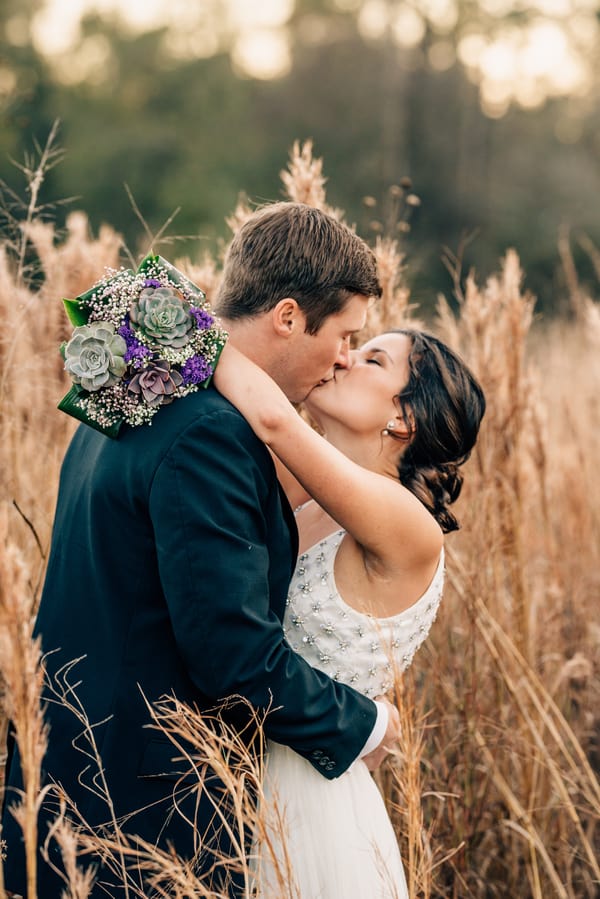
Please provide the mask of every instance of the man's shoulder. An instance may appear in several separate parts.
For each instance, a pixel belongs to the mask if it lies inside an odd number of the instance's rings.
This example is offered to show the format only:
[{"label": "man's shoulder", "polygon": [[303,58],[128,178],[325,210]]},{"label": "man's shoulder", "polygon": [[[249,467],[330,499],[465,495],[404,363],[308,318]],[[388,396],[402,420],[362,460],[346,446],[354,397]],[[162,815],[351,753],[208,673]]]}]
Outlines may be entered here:
[{"label": "man's shoulder", "polygon": [[266,451],[262,442],[258,439],[241,413],[213,387],[209,387],[178,399],[163,409],[159,409],[151,424],[135,428],[125,427],[117,442],[147,453],[156,452],[160,455],[177,446],[210,439],[211,433],[227,433],[235,443],[242,444],[261,454]]},{"label": "man's shoulder", "polygon": [[156,450],[160,455],[171,445],[176,442],[188,432],[195,431],[199,432],[226,427],[242,439],[257,440],[250,427],[239,411],[212,386],[179,399],[158,410],[151,423],[136,427],[124,426],[116,439],[109,438],[86,425],[81,425],[76,433],[73,443],[77,449],[93,453],[110,451],[110,455],[131,452],[147,455]]},{"label": "man's shoulder", "polygon": [[183,434],[188,428],[209,429],[225,426],[234,428],[238,431],[253,433],[246,420],[235,406],[234,406],[214,388],[209,386],[185,397],[177,400],[163,410],[159,410],[151,426],[148,431],[154,430]]}]

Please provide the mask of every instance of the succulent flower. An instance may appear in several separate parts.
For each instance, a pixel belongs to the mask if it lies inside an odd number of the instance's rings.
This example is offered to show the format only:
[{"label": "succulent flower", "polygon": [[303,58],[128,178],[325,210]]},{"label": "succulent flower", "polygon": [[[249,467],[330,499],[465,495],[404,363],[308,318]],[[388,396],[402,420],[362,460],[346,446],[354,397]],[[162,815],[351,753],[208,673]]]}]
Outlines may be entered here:
[{"label": "succulent flower", "polygon": [[149,254],[135,271],[121,269],[108,275],[75,299],[64,299],[68,318],[75,329],[70,342],[62,344],[60,350],[73,383],[59,405],[60,409],[110,437],[117,437],[123,423],[135,427],[149,424],[158,411],[177,397],[184,397],[208,384],[227,336],[206,305],[203,292],[159,255]]},{"label": "succulent flower", "polygon": [[190,312],[190,305],[176,288],[168,286],[153,287],[149,286],[141,291],[138,299],[130,305],[130,317],[136,328],[152,342],[161,346],[177,348],[183,347],[188,343],[191,330],[196,323]]},{"label": "succulent flower", "polygon": [[116,332],[113,324],[106,321],[95,321],[75,328],[71,339],[64,348],[65,370],[70,374],[73,381],[87,391],[93,392],[117,383],[126,371],[124,357],[127,347],[125,340]]},{"label": "succulent flower", "polygon": [[153,407],[169,404],[173,400],[176,389],[182,384],[183,378],[177,370],[171,368],[170,364],[164,360],[156,360],[145,369],[135,374],[128,385],[128,392],[144,400],[149,405]]}]

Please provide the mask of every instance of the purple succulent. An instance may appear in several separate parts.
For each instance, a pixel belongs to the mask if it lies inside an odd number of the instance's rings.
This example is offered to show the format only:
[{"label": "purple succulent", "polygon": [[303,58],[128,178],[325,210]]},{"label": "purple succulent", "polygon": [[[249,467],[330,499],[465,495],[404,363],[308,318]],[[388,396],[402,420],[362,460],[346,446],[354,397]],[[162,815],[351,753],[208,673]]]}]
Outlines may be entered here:
[{"label": "purple succulent", "polygon": [[183,378],[179,372],[171,368],[170,364],[164,360],[157,360],[142,371],[135,374],[128,385],[128,393],[144,400],[150,406],[166,405],[174,399],[177,388],[182,384]]}]

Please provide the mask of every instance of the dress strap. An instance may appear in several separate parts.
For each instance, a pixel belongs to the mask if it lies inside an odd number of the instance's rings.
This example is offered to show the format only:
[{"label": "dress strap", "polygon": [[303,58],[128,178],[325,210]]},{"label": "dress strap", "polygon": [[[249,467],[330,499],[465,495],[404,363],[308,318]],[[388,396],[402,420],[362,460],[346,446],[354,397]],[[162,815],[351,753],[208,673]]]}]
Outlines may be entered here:
[{"label": "dress strap", "polygon": [[310,499],[296,507],[294,510],[294,515],[296,516],[302,511],[310,504],[314,502],[314,498],[310,498]]}]

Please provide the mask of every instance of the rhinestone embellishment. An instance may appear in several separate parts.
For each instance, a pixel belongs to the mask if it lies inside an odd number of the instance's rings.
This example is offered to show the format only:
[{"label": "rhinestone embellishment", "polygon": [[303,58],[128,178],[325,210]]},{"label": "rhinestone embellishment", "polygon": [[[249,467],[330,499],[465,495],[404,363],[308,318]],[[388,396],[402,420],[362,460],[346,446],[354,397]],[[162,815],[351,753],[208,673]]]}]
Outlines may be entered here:
[{"label": "rhinestone embellishment", "polygon": [[284,635],[309,663],[327,673],[335,680],[353,686],[365,695],[375,697],[389,691],[393,686],[395,673],[404,670],[412,661],[414,654],[425,638],[435,617],[441,596],[441,577],[437,578],[429,593],[412,608],[386,619],[378,619],[372,615],[360,613],[346,604],[336,591],[333,563],[340,540],[337,534],[322,541],[300,557],[286,603]]}]

